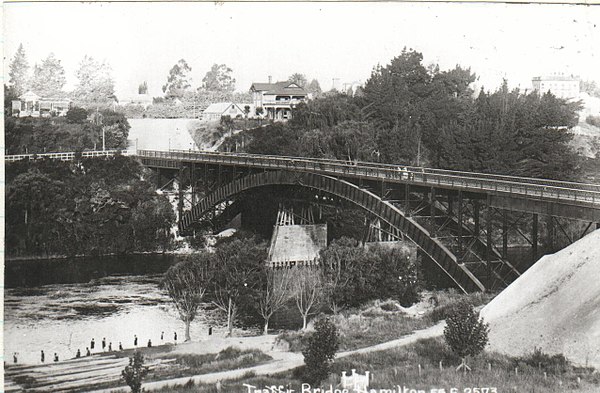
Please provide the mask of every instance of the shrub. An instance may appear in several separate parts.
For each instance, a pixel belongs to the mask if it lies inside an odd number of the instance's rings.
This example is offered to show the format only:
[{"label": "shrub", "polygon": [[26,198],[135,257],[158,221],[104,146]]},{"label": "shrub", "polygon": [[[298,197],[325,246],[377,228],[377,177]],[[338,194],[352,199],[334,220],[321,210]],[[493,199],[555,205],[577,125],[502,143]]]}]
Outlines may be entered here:
[{"label": "shrub", "polygon": [[87,121],[88,113],[89,112],[85,109],[80,107],[74,107],[70,108],[67,112],[66,116],[67,122],[72,123],[83,123]]},{"label": "shrub", "polygon": [[528,355],[523,357],[517,358],[515,367],[516,365],[523,364],[536,368],[540,368],[549,373],[550,374],[563,374],[571,369],[570,363],[563,354],[550,355],[543,352],[541,348],[534,347],[534,351]]},{"label": "shrub", "polygon": [[148,373],[148,368],[143,365],[144,361],[142,353],[136,351],[129,359],[129,365],[125,367],[122,373],[122,377],[130,388],[133,393],[137,393],[141,392],[142,380]]},{"label": "shrub", "polygon": [[308,344],[303,352],[305,365],[305,380],[314,386],[318,384],[329,375],[332,363],[339,346],[338,335],[337,329],[334,323],[328,318],[319,319],[315,324],[315,330],[308,339]]},{"label": "shrub", "polygon": [[474,311],[473,307],[470,303],[463,301],[456,305],[456,308],[452,315],[445,320],[447,324],[444,330],[444,338],[449,347],[459,356],[464,359],[468,356],[474,356],[482,352],[488,342],[488,337],[489,325],[479,318],[479,313]]},{"label": "shrub", "polygon": [[600,127],[600,116],[596,116],[588,115],[585,122],[593,126]]}]

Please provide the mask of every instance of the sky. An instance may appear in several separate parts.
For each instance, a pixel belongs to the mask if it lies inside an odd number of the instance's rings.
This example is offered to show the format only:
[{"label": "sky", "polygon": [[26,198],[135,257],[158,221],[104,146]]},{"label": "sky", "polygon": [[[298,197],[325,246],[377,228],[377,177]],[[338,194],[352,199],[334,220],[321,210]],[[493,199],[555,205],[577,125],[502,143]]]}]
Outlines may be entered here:
[{"label": "sky", "polygon": [[68,91],[76,84],[75,71],[84,55],[107,61],[112,67],[117,96],[134,95],[140,82],[147,81],[150,95],[160,96],[170,69],[179,59],[185,59],[192,69],[192,86],[200,86],[204,76],[214,62],[232,67],[237,91],[247,91],[253,82],[266,82],[270,74],[274,80],[285,80],[295,72],[304,73],[309,80],[317,78],[323,90],[343,87],[345,83],[365,83],[376,64],[386,65],[406,47],[422,52],[425,65],[438,63],[442,71],[459,65],[471,68],[479,77],[474,87],[495,90],[505,77],[512,88],[531,89],[531,77],[556,73],[562,73],[600,82],[600,6],[536,4],[362,2],[354,3],[317,3],[313,2],[283,3],[116,3],[4,3],[4,78],[8,81],[8,65],[19,45],[23,43],[30,66],[53,52],[65,67]]}]

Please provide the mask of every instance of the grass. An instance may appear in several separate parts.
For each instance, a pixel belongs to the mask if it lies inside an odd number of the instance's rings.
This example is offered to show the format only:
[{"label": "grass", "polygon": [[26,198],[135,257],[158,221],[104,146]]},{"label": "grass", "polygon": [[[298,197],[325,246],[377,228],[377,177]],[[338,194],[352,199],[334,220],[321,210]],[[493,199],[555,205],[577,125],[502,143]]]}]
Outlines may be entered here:
[{"label": "grass", "polygon": [[[486,388],[496,387],[497,392],[556,393],[574,392],[589,393],[600,391],[600,376],[591,369],[576,368],[569,364],[564,368],[559,367],[556,373],[548,373],[545,378],[543,368],[527,366],[527,362],[539,360],[541,353],[546,360],[554,358],[539,352],[518,359],[495,353],[484,353],[468,361],[472,371],[464,374],[455,370],[461,360],[449,350],[441,338],[422,340],[409,346],[339,359],[334,362],[330,378],[322,382],[321,387],[326,388],[338,385],[342,371],[350,372],[353,368],[363,375],[365,371],[370,371],[372,376],[369,389],[391,389],[404,386],[410,389],[420,389],[430,393],[434,389],[444,389],[448,393],[454,388],[461,393],[471,391],[473,387]],[[259,377],[252,375],[222,383],[222,391],[237,393],[248,392],[246,384],[262,389],[271,386],[291,387],[297,392],[302,390],[300,375],[302,371],[295,370],[267,377]],[[190,383],[185,386],[164,388],[158,392],[193,392],[214,393],[218,391],[215,384],[195,385]],[[518,367],[518,375],[515,375],[515,367]],[[559,359],[558,364],[565,365]],[[443,368],[439,368],[440,360]],[[491,372],[488,368],[491,363]],[[421,365],[421,373],[418,366]]]}]

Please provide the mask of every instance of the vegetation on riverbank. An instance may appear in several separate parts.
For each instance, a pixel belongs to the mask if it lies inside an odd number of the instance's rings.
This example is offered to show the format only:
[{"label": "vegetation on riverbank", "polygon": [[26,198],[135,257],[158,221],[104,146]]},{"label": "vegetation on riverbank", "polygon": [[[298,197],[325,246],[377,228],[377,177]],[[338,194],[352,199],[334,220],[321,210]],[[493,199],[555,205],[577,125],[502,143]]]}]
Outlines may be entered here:
[{"label": "vegetation on riverbank", "polygon": [[20,161],[6,164],[6,226],[11,229],[6,233],[6,253],[9,257],[101,255],[156,251],[170,249],[172,242],[171,229],[175,221],[175,216],[168,200],[155,192],[151,173],[134,159],[122,156],[115,157],[78,159],[73,162],[50,160]]}]

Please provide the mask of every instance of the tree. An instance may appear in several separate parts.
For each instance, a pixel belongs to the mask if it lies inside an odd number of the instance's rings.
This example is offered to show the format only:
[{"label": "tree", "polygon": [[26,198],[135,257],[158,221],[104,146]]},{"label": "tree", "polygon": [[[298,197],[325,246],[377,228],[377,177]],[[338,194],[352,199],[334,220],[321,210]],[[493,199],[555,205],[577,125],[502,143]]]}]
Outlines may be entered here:
[{"label": "tree", "polygon": [[231,336],[233,331],[233,324],[238,315],[240,303],[245,300],[254,298],[260,282],[261,271],[265,268],[265,261],[267,256],[265,245],[251,238],[249,239],[237,239],[219,246],[211,258],[211,268],[214,273],[210,295],[212,303],[227,316],[228,335]]},{"label": "tree", "polygon": [[28,84],[28,79],[27,75],[29,67],[26,55],[24,48],[22,44],[20,44],[9,66],[9,82],[14,90],[16,96],[18,97],[27,91]]},{"label": "tree", "polygon": [[211,281],[208,268],[208,256],[205,254],[201,254],[196,260],[187,260],[170,267],[163,278],[162,285],[167,291],[180,316],[181,320],[185,323],[185,341],[190,341],[190,324],[195,318],[197,314],[199,306]]},{"label": "tree", "polygon": [[470,369],[466,363],[466,357],[476,355],[483,351],[488,342],[489,325],[479,318],[479,313],[474,311],[473,306],[465,301],[461,301],[455,308],[453,313],[446,320],[446,326],[444,329],[444,338],[449,347],[463,360],[457,369],[463,368],[464,372]]},{"label": "tree", "polygon": [[60,60],[56,59],[53,53],[50,53],[47,58],[42,61],[41,65],[34,65],[33,76],[29,87],[37,94],[43,97],[50,97],[58,95],[61,91],[66,82],[65,72]]},{"label": "tree", "polygon": [[138,94],[142,95],[143,94],[148,94],[148,88],[147,81],[145,81],[139,85],[138,88]]},{"label": "tree", "polygon": [[315,323],[315,332],[309,336],[307,346],[302,352],[304,356],[304,361],[306,366],[305,373],[306,381],[312,385],[316,386],[329,375],[332,363],[339,346],[339,341],[337,329],[334,323],[328,318],[322,318]]},{"label": "tree", "polygon": [[192,69],[184,59],[180,59],[171,69],[166,84],[161,88],[167,98],[182,98],[191,88],[191,73]]},{"label": "tree", "polygon": [[278,270],[272,269],[264,269],[262,277],[265,283],[263,288],[259,295],[258,306],[258,310],[264,321],[264,327],[263,334],[268,334],[269,321],[273,314],[283,307],[290,297],[291,275],[291,269],[285,269]]},{"label": "tree", "polygon": [[288,82],[297,84],[299,86],[303,88],[307,86],[308,83],[305,75],[300,73],[294,73],[288,78]]},{"label": "tree", "polygon": [[293,295],[297,307],[303,318],[303,330],[306,330],[309,316],[315,314],[317,311],[317,306],[321,298],[322,283],[321,279],[321,275],[319,271],[310,267],[303,268],[295,267],[292,274],[295,278],[294,283]]},{"label": "tree", "polygon": [[314,98],[318,97],[322,92],[322,90],[319,83],[317,79],[313,79],[305,88],[308,92]]},{"label": "tree", "polygon": [[75,74],[78,79],[78,82],[73,92],[73,96],[75,100],[83,104],[91,105],[106,104],[114,99],[114,81],[112,77],[112,71],[110,65],[105,62],[100,62],[91,57],[86,55],[80,63],[78,69]]},{"label": "tree", "polygon": [[86,109],[75,106],[73,106],[67,111],[66,118],[69,123],[79,123],[79,124],[83,123],[87,121],[88,113]]},{"label": "tree", "polygon": [[235,84],[236,80],[232,76],[233,70],[224,64],[213,64],[210,71],[208,71],[202,81],[202,86],[205,90],[209,91],[218,92],[233,92],[235,88]]},{"label": "tree", "polygon": [[143,366],[144,360],[143,356],[139,351],[135,351],[133,355],[129,359],[129,364],[122,371],[121,375],[133,393],[140,393],[142,390],[142,382],[143,378],[147,375],[149,371],[148,367]]}]

